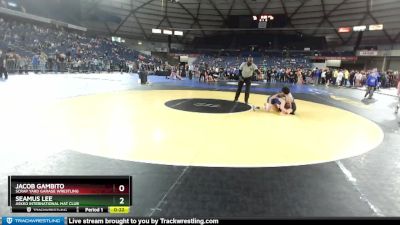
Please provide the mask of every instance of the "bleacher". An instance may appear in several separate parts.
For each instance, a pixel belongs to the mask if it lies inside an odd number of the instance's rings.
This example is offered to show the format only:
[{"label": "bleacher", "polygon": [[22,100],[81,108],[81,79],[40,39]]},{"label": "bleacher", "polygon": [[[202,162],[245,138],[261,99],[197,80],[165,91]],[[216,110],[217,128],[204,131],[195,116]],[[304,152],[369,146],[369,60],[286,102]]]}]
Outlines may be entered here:
[{"label": "bleacher", "polygon": [[71,62],[79,60],[85,61],[100,60],[107,60],[118,66],[122,62],[136,62],[140,58],[141,62],[148,63],[160,63],[159,59],[143,56],[138,52],[129,48],[122,43],[113,42],[109,39],[91,35],[84,33],[79,33],[61,28],[51,27],[47,25],[35,24],[27,22],[8,20],[0,17],[0,47],[4,52],[8,52],[16,63],[18,59],[24,57],[31,63],[32,57],[36,54],[44,54],[49,57],[58,54],[64,54],[66,57],[66,62]]},{"label": "bleacher", "polygon": [[196,59],[195,64],[204,63],[208,64],[210,66],[222,68],[231,68],[229,67],[238,68],[241,63],[246,61],[246,57],[250,55],[254,58],[254,63],[260,67],[264,67],[291,68],[311,68],[312,66],[311,61],[306,57],[299,57],[301,56],[293,57],[288,58],[280,56],[268,55],[255,56],[247,53],[244,53],[239,56],[221,56],[217,57],[208,55],[201,55]]}]

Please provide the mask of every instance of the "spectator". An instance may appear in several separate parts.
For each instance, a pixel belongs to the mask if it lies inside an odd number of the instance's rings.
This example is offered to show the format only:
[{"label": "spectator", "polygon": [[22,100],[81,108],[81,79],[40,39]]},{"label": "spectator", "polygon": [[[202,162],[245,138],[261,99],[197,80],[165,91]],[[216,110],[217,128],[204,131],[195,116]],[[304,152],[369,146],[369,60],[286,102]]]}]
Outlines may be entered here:
[{"label": "spectator", "polygon": [[40,62],[40,58],[38,54],[36,53],[32,58],[32,65],[34,73],[38,73],[38,69]]},{"label": "spectator", "polygon": [[46,73],[46,69],[47,55],[42,51],[40,55],[40,61],[39,59],[40,65],[41,72],[44,73],[42,74]]},{"label": "spectator", "polygon": [[6,65],[6,55],[2,52],[4,51],[0,50],[0,79],[3,79],[3,73],[5,77],[4,80],[7,80],[8,79],[8,75]]},{"label": "spectator", "polygon": [[315,85],[319,84],[321,75],[321,73],[320,69],[316,68],[316,69],[313,75],[314,75],[313,80],[314,85]]},{"label": "spectator", "polygon": [[328,86],[332,83],[333,77],[332,70],[328,69],[327,68],[326,77],[326,86]]},{"label": "spectator", "polygon": [[337,84],[338,70],[336,69],[334,69],[333,73],[333,77],[332,84],[336,85]]},{"label": "spectator", "polygon": [[399,110],[400,106],[400,76],[399,76],[397,84],[397,91],[398,99],[398,103],[396,107],[395,113],[397,114]]},{"label": "spectator", "polygon": [[325,84],[326,82],[326,75],[327,71],[325,69],[321,74],[321,84]]},{"label": "spectator", "polygon": [[376,89],[376,88],[378,85],[378,73],[376,69],[374,69],[372,73],[370,73],[368,77],[366,82],[367,86],[366,95],[365,93],[364,99],[366,99],[368,95],[369,95],[368,99],[372,99],[373,94]]},{"label": "spectator", "polygon": [[342,83],[344,75],[343,70],[341,70],[337,73],[336,84],[338,86],[342,86],[343,82]]},{"label": "spectator", "polygon": [[349,77],[350,79],[350,74],[348,70],[346,68],[343,73],[344,74],[344,78],[342,83],[343,84],[341,85],[346,87],[348,85]]},{"label": "spectator", "polygon": [[361,72],[357,71],[355,75],[355,85],[356,87],[360,87],[362,86],[362,82],[363,76]]},{"label": "spectator", "polygon": [[350,87],[354,87],[354,85],[355,75],[356,73],[353,69],[350,73],[349,79]]}]

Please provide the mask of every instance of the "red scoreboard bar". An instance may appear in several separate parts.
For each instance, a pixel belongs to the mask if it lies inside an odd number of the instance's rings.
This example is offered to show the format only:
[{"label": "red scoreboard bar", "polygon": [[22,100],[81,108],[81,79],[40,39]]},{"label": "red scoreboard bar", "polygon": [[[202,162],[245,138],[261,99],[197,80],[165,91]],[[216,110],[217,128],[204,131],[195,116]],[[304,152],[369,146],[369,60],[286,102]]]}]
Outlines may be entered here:
[{"label": "red scoreboard bar", "polygon": [[12,212],[31,213],[49,213],[53,212],[58,213],[65,212],[82,213],[127,213],[132,205],[132,176],[8,176],[8,189],[8,204]]}]

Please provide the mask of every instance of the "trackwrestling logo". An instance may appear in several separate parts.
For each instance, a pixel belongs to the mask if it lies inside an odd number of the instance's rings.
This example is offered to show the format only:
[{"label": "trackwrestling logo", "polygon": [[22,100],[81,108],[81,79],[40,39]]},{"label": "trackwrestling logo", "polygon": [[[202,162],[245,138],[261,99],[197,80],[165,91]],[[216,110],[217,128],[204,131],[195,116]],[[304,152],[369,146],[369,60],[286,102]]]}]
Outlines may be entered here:
[{"label": "trackwrestling logo", "polygon": [[44,225],[64,225],[64,217],[3,217],[2,220],[3,224],[14,225],[39,225],[37,224]]}]

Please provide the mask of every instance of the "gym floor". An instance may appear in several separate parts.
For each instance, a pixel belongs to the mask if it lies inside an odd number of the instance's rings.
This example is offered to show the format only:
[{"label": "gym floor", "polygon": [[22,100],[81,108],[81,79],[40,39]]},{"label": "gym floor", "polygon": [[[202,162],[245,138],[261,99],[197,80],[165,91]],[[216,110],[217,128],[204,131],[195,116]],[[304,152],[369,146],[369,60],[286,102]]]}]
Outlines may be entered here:
[{"label": "gym floor", "polygon": [[[355,89],[306,85],[300,86],[290,86],[298,108],[295,116],[281,116],[277,113],[255,111],[241,103],[233,103],[235,82],[200,83],[196,80],[168,80],[163,77],[149,76],[150,85],[140,86],[136,75],[109,74],[42,75],[12,76],[5,82],[0,82],[1,107],[0,112],[0,215],[10,215],[7,205],[7,175],[133,175],[133,205],[130,216],[248,218],[295,217],[400,216],[400,160],[399,117],[393,113],[397,99],[393,96],[376,93],[373,100],[362,101],[365,92]],[[268,96],[280,90],[283,84],[253,83],[249,104],[262,106]],[[243,92],[240,101],[244,98]]]}]

